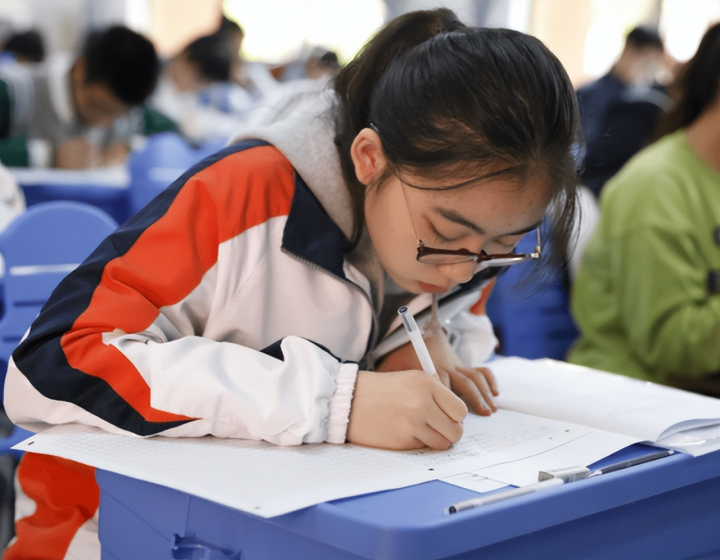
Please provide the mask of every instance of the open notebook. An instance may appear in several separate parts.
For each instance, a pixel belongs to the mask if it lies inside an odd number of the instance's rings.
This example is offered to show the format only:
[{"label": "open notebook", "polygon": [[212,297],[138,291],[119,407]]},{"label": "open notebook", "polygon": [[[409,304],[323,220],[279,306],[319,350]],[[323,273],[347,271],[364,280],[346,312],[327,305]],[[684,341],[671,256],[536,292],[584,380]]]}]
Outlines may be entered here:
[{"label": "open notebook", "polygon": [[532,361],[516,358],[502,358],[489,363],[498,378],[501,394],[497,401],[501,409],[490,417],[467,416],[463,439],[445,452],[422,450],[403,452],[382,451],[359,446],[326,444],[280,447],[263,442],[212,438],[142,438],[109,434],[95,428],[73,425],[53,427],[17,445],[18,449],[55,455],[191,493],[263,517],[271,517],[329,500],[400,487],[471,472],[487,478],[520,486],[536,482],[538,471],[578,465],[586,466],[636,442],[663,443],[672,439],[699,450],[699,437],[687,435],[686,429],[705,430],[708,442],[717,436],[716,443],[704,444],[704,453],[718,448],[720,441],[720,400],[549,360]]}]

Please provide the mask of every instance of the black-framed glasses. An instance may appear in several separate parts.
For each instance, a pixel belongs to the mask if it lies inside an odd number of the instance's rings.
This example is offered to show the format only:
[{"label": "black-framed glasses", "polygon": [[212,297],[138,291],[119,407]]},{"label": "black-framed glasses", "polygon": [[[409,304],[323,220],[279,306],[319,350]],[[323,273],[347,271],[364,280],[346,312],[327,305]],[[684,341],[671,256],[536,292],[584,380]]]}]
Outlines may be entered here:
[{"label": "black-framed glasses", "polygon": [[542,254],[540,228],[536,227],[536,246],[534,251],[530,253],[511,253],[489,254],[484,251],[476,253],[463,248],[454,250],[433,248],[425,245],[419,236],[414,222],[405,190],[406,183],[396,174],[397,178],[401,183],[406,204],[413,229],[418,240],[418,244],[416,260],[424,264],[436,265],[447,264],[459,264],[473,261],[477,263],[476,272],[485,268],[491,267],[510,266],[524,262],[539,259]]},{"label": "black-framed glasses", "polygon": [[457,264],[475,261],[478,265],[478,270],[489,267],[500,266],[509,266],[532,260],[539,259],[542,253],[541,246],[540,229],[536,227],[536,244],[535,251],[531,253],[517,253],[489,254],[483,251],[480,253],[475,253],[463,248],[455,250],[439,249],[428,247],[418,238],[418,244],[416,261],[426,264]]}]

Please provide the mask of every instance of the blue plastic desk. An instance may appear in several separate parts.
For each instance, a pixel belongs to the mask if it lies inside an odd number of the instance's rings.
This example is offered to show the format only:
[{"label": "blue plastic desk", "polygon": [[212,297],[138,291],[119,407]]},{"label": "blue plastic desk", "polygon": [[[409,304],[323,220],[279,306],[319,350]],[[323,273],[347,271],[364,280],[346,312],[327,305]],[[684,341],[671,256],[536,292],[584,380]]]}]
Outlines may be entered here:
[{"label": "blue plastic desk", "polygon": [[[720,451],[697,458],[679,454],[623,470],[452,515],[443,512],[452,503],[472,497],[478,493],[437,481],[400,489],[329,502],[270,519],[262,519],[192,495],[106,471],[96,472],[101,491],[100,514],[100,535],[104,559],[252,558],[313,559],[370,558],[415,559],[606,559],[717,559],[720,555]],[[651,452],[655,449],[637,444],[597,463],[597,467]]]},{"label": "blue plastic desk", "polygon": [[82,202],[96,206],[110,215],[119,224],[124,223],[130,215],[129,196],[129,175],[126,169],[118,167],[116,168],[84,170],[39,169],[9,168],[23,190],[27,206],[54,200],[68,200]]},{"label": "blue plastic desk", "polygon": [[127,188],[121,188],[92,185],[61,185],[46,184],[42,185],[21,185],[25,196],[27,206],[31,206],[42,202],[58,200],[67,200],[81,202],[95,206],[106,212],[119,224],[124,223],[130,216]]}]

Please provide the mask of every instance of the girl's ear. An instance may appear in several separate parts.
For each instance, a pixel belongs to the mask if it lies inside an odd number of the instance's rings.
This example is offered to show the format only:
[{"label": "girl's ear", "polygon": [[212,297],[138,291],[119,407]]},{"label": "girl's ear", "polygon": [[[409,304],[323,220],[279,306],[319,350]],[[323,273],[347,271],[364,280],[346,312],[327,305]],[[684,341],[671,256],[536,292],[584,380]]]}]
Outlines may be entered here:
[{"label": "girl's ear", "polygon": [[368,186],[381,177],[386,168],[387,162],[383,152],[381,140],[376,132],[369,128],[365,128],[360,131],[351,145],[350,154],[354,165],[356,176],[361,183]]}]

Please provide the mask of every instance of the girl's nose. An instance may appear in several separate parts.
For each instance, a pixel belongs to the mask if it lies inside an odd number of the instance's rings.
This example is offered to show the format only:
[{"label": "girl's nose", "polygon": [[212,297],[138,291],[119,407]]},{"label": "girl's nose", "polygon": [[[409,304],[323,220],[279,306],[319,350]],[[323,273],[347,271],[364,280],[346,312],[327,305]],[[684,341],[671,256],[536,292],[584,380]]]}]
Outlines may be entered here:
[{"label": "girl's nose", "polygon": [[450,279],[456,284],[464,283],[470,280],[474,273],[477,264],[474,260],[469,262],[461,263],[437,265],[438,267],[445,276]]}]

